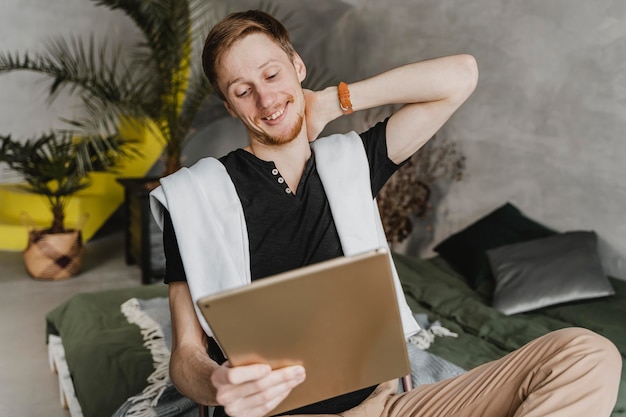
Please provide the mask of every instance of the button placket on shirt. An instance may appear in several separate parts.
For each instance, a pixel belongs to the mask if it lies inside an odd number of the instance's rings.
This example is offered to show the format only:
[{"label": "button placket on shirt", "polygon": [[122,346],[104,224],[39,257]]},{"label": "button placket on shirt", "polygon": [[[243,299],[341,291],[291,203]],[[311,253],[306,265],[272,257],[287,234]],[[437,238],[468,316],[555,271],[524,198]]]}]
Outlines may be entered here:
[{"label": "button placket on shirt", "polygon": [[[279,172],[277,168],[273,168],[271,172],[273,176],[278,176],[277,178],[277,182],[280,184],[284,184],[285,182],[284,178],[281,176],[279,176]],[[285,193],[290,194],[291,192],[290,188],[288,187],[285,188]]]}]

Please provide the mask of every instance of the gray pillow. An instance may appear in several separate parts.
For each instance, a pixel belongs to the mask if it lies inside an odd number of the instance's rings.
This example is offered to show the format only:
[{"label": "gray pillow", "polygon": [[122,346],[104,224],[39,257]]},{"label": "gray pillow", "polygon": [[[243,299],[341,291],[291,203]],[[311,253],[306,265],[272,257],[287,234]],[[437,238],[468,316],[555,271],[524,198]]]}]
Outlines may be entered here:
[{"label": "gray pillow", "polygon": [[492,306],[507,315],[529,311],[556,304],[571,301],[613,295],[614,291],[602,268],[597,250],[597,235],[591,231],[576,231],[499,247],[486,251],[496,282]]}]

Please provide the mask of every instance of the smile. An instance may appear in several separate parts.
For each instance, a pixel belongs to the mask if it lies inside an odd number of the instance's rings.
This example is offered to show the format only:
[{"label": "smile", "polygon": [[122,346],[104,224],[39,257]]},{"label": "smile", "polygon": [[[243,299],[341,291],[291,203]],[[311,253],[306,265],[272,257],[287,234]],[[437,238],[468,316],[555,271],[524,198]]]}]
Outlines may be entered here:
[{"label": "smile", "polygon": [[284,113],[285,110],[285,106],[269,116],[263,118],[264,120],[268,120],[270,121],[274,120],[278,118]]}]

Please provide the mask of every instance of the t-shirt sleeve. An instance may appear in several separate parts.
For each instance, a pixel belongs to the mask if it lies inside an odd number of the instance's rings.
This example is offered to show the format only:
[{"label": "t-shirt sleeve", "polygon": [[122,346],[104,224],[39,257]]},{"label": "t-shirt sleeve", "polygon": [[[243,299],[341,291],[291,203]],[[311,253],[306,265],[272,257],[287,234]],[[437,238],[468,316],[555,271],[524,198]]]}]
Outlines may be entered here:
[{"label": "t-shirt sleeve", "polygon": [[386,138],[386,128],[389,117],[383,121],[379,122],[368,130],[360,134],[362,140],[366,151],[370,169],[370,178],[372,190],[372,195],[376,196],[391,176],[403,165],[409,160],[404,161],[400,164],[395,164],[388,156]]},{"label": "t-shirt sleeve", "polygon": [[166,269],[164,281],[167,284],[179,281],[187,281],[179,249],[175,232],[169,212],[165,210],[164,216],[163,239],[164,251],[166,259]]}]

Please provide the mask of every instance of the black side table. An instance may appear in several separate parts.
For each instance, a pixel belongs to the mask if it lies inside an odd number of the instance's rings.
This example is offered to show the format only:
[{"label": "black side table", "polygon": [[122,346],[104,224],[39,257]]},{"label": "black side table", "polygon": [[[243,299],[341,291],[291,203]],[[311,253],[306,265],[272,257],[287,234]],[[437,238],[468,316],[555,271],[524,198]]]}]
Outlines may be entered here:
[{"label": "black side table", "polygon": [[125,243],[125,256],[126,264],[131,265],[137,264],[141,270],[142,284],[149,284],[164,278],[165,272],[165,258],[162,239],[162,233],[152,216],[149,205],[149,194],[151,190],[158,182],[158,178],[140,177],[142,178],[120,178],[116,180],[124,187]]}]

